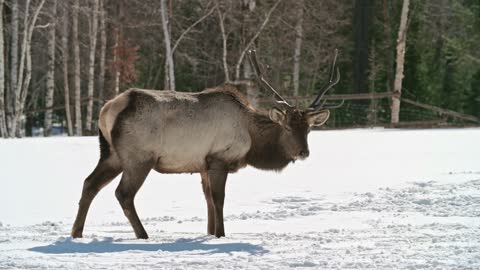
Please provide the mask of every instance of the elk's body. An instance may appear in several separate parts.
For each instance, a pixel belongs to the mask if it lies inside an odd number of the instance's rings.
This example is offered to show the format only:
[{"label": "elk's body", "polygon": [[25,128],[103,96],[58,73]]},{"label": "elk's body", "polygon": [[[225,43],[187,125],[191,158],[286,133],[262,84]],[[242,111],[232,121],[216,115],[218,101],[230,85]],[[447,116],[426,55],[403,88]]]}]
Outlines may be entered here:
[{"label": "elk's body", "polygon": [[136,89],[130,89],[104,105],[100,113],[99,122],[101,156],[96,168],[85,180],[76,220],[72,229],[72,237],[81,237],[87,213],[92,200],[100,190],[118,175],[123,172],[120,183],[115,193],[138,238],[148,238],[147,234],[142,225],[134,207],[134,197],[152,168],[161,173],[201,173],[202,185],[208,208],[208,233],[224,237],[223,208],[227,175],[247,165],[262,169],[280,170],[298,158],[306,158],[309,154],[307,139],[308,132],[313,125],[321,125],[328,119],[329,111],[316,109],[298,110],[290,106],[285,110],[274,108],[267,113],[260,112],[250,106],[243,95],[232,86],[226,85],[196,93],[185,93]]},{"label": "elk's body", "polygon": [[251,139],[248,128],[251,111],[247,106],[233,90],[220,91],[216,89],[193,94],[168,91],[162,91],[131,89],[105,105],[102,111],[99,126],[109,145],[121,159],[136,157],[150,160],[154,170],[163,173],[192,173],[205,171],[207,167],[206,160],[207,156],[213,156],[230,164],[244,164],[244,158],[250,147]]}]

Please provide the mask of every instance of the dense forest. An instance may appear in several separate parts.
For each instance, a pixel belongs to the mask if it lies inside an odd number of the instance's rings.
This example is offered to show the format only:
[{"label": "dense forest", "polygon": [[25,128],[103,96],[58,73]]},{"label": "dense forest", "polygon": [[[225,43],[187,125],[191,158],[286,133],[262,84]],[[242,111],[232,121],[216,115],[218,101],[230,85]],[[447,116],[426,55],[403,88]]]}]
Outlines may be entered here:
[{"label": "dense forest", "polygon": [[[0,0],[0,135],[6,137],[59,134],[66,131],[69,135],[87,135],[96,133],[96,122],[99,110],[104,102],[130,87],[194,92],[226,83],[237,85],[256,107],[272,94],[253,83],[255,77],[246,58],[248,48],[255,48],[269,81],[285,96],[303,106],[301,97],[314,95],[328,78],[328,64],[335,48],[339,49],[338,63],[342,78],[334,94],[395,93],[391,98],[347,102],[337,110],[328,125],[333,127],[347,124],[390,123],[392,105],[400,95],[408,99],[480,118],[480,0],[428,0],[424,1],[344,0],[148,0]],[[436,115],[401,104],[400,121],[433,119]]]}]

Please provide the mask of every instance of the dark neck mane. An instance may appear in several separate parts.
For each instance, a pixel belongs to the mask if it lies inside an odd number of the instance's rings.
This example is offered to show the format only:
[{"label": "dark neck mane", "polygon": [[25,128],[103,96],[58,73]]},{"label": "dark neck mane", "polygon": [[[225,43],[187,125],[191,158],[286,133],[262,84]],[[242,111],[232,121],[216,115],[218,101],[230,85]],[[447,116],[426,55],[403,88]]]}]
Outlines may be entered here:
[{"label": "dark neck mane", "polygon": [[246,158],[247,164],[260,169],[271,170],[281,170],[290,163],[291,159],[286,156],[281,145],[280,146],[279,139],[282,131],[282,127],[273,121],[266,115],[256,112],[252,112],[251,115],[249,131],[252,142],[251,147]]}]

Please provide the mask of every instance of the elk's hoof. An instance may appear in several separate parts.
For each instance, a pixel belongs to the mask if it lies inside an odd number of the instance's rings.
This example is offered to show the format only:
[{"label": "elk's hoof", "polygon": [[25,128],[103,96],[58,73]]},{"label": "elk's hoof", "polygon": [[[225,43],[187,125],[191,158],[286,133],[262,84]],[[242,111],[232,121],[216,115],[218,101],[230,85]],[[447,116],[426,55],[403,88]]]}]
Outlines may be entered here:
[{"label": "elk's hoof", "polygon": [[82,232],[76,231],[72,231],[71,235],[73,239],[74,238],[81,238],[83,237]]},{"label": "elk's hoof", "polygon": [[149,238],[147,234],[148,233],[142,233],[137,235],[136,234],[137,239],[148,239]]}]

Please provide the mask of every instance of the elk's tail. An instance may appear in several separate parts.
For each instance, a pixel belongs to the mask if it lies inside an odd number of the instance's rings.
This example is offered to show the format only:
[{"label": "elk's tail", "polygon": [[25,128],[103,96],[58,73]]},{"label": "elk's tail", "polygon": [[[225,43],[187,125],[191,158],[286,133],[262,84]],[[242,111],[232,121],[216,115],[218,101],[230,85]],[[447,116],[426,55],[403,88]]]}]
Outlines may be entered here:
[{"label": "elk's tail", "polygon": [[105,160],[109,157],[111,153],[110,150],[110,146],[109,144],[102,133],[102,132],[99,128],[99,135],[100,153],[100,160]]}]

